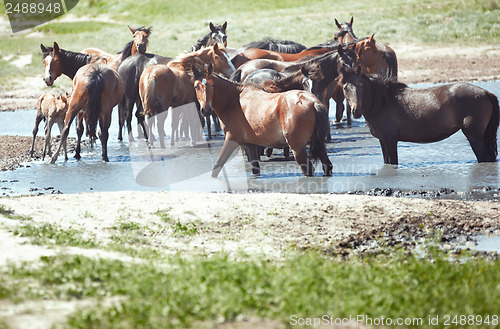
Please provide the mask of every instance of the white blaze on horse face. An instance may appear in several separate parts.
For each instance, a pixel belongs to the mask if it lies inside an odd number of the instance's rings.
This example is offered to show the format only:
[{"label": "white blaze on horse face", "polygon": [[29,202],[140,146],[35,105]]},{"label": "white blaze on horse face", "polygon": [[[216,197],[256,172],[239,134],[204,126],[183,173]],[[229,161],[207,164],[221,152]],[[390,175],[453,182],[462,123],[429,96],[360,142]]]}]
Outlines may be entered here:
[{"label": "white blaze on horse face", "polygon": [[52,55],[47,55],[49,56],[45,57],[44,62],[45,70],[44,79],[43,79],[48,86],[52,85],[52,77],[50,69],[50,64],[52,61]]}]

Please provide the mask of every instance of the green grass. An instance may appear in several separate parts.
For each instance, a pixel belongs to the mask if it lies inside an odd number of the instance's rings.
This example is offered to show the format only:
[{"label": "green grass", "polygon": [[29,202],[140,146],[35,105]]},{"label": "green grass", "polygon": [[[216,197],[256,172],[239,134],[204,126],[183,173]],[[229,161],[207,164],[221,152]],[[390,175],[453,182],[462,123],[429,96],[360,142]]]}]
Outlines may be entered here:
[{"label": "green grass", "polygon": [[[295,253],[278,263],[248,257],[237,262],[222,254],[209,257],[172,258],[162,265],[147,263],[132,264],[110,259],[95,260],[80,256],[59,256],[42,258],[42,265],[13,267],[2,275],[4,282],[17,281],[16,289],[6,288],[12,295],[45,298],[83,298],[113,296],[123,296],[119,303],[105,307],[100,302],[94,307],[79,311],[70,317],[68,328],[168,328],[189,327],[196,321],[231,321],[240,316],[254,316],[266,319],[277,319],[289,324],[291,314],[300,317],[320,317],[326,314],[338,317],[362,315],[374,318],[383,316],[393,318],[424,318],[425,322],[429,315],[448,315],[474,314],[483,316],[497,314],[500,300],[500,260],[490,261],[465,257],[452,261],[444,254],[435,251],[431,260],[396,252],[392,257],[356,258],[346,261],[325,257],[315,252]],[[3,293],[3,298],[8,299],[9,293]]]},{"label": "green grass", "polygon": [[91,248],[96,246],[95,242],[91,239],[82,237],[82,232],[83,231],[71,228],[64,229],[56,225],[46,223],[42,224],[30,223],[26,223],[15,228],[14,234],[23,237],[28,237],[34,245],[50,245],[73,246]]}]

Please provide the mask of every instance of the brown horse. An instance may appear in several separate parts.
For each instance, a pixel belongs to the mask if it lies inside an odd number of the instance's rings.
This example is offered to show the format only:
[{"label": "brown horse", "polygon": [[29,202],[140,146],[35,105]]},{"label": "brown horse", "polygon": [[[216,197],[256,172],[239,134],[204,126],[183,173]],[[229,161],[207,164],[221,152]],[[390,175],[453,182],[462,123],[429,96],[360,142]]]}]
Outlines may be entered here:
[{"label": "brown horse", "polygon": [[94,58],[98,58],[101,59],[97,62],[105,64],[109,66],[116,71],[120,62],[128,57],[137,53],[144,54],[146,50],[148,42],[148,38],[151,33],[152,27],[146,28],[144,26],[134,29],[129,26],[129,28],[133,36],[133,40],[128,43],[123,50],[114,55],[97,48],[87,48],[81,51],[81,53],[90,55]]},{"label": "brown horse", "polygon": [[358,118],[364,116],[373,136],[379,139],[382,149],[385,164],[398,164],[397,143],[401,141],[421,143],[428,143],[442,140],[461,130],[467,138],[476,157],[478,162],[495,162],[498,153],[497,146],[497,132],[499,124],[499,106],[497,97],[491,93],[475,85],[464,83],[458,83],[443,85],[422,89],[413,89],[392,79],[366,75],[361,72],[361,68],[357,66],[356,70],[342,68],[342,74],[341,79],[346,97],[353,110],[353,117]]},{"label": "brown horse", "polygon": [[[156,115],[157,126],[161,149],[165,147],[164,140],[165,133],[163,128],[167,113],[168,107],[176,107],[190,103],[195,101],[196,97],[193,87],[192,80],[190,73],[191,66],[197,59],[201,60],[205,63],[213,63],[217,71],[228,76],[234,71],[234,67],[231,62],[223,46],[216,43],[212,47],[204,48],[195,52],[182,55],[164,65],[162,64],[150,66],[144,69],[139,82],[139,92],[146,117],[149,142],[153,146],[154,138],[152,131],[153,124]],[[177,131],[178,120],[172,119],[172,132]],[[171,139],[171,145],[175,144],[173,136]],[[172,115],[174,118],[174,109]]]},{"label": "brown horse", "polygon": [[107,153],[108,130],[111,123],[111,116],[113,107],[117,105],[121,99],[123,94],[123,88],[121,80],[116,71],[103,64],[89,64],[79,69],[73,80],[73,91],[68,111],[65,118],[65,125],[61,135],[61,140],[58,149],[52,158],[51,163],[56,161],[62,145],[66,142],[71,124],[77,114],[82,112],[86,122],[87,134],[90,138],[92,143],[97,138],[96,133],[97,123],[99,123],[99,138],[101,142],[102,150],[102,158],[105,162],[109,161]]},{"label": "brown horse", "polygon": [[[37,102],[36,108],[37,110],[35,124],[33,131],[33,135],[32,144],[29,153],[31,157],[33,156],[34,146],[39,124],[42,120],[46,121],[45,130],[45,140],[42,158],[43,161],[46,154],[50,157],[52,154],[50,142],[51,136],[51,131],[53,124],[57,123],[61,134],[64,126],[64,120],[68,107],[71,96],[67,92],[66,95],[55,96],[51,94],[45,94],[40,96]],[[68,160],[67,153],[66,143],[63,145],[64,149],[65,159]]]},{"label": "brown horse", "polygon": [[[311,176],[315,173],[311,161],[321,159],[325,175],[332,175],[332,165],[328,157],[325,146],[325,141],[329,128],[326,108],[313,94],[304,91],[293,90],[282,93],[268,93],[256,87],[240,85],[213,73],[213,67],[211,64],[200,69],[193,65],[194,86],[198,100],[202,109],[212,108],[218,114],[225,136],[225,140],[220,154],[212,170],[212,177],[217,177],[224,164],[238,145],[245,145],[251,153],[249,157],[251,161],[253,174],[260,174],[256,144],[268,147],[283,147],[289,145],[305,176]],[[310,140],[310,150],[309,155],[305,147]]]},{"label": "brown horse", "polygon": [[240,53],[233,57],[232,61],[235,67],[238,68],[245,63],[251,60],[260,59],[266,59],[289,62],[302,60],[326,53],[336,49],[336,47],[328,46],[320,46],[308,48],[298,53],[293,54],[276,52],[275,51],[253,48],[248,49]]}]

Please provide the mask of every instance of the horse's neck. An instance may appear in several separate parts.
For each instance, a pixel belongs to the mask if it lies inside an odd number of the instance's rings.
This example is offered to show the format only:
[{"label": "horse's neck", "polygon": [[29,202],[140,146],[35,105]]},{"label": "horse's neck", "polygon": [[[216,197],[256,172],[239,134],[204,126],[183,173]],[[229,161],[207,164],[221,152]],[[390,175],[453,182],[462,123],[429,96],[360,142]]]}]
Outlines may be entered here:
[{"label": "horse's neck", "polygon": [[217,76],[214,76],[214,91],[213,96],[212,105],[218,116],[223,120],[226,113],[232,110],[234,102],[239,100],[241,90],[239,86],[232,82]]},{"label": "horse's neck", "polygon": [[91,55],[81,53],[77,53],[68,51],[61,51],[62,59],[65,64],[62,73],[66,75],[71,79],[73,79],[79,69],[90,62],[91,58]]}]

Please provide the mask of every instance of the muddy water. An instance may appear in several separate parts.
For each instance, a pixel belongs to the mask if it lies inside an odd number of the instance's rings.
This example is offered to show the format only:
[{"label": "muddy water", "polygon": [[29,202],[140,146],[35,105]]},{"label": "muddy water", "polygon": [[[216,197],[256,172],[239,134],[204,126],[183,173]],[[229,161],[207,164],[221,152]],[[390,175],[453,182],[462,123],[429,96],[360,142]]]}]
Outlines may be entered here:
[{"label": "muddy water", "polygon": [[[84,148],[80,162],[70,157],[66,163],[61,157],[55,165],[40,161],[31,162],[14,171],[0,172],[0,194],[15,195],[62,192],[71,193],[91,191],[145,190],[248,191],[265,191],[303,193],[376,193],[409,196],[422,196],[468,199],[500,199],[500,163],[478,164],[466,138],[460,132],[441,142],[429,144],[398,143],[400,165],[396,168],[384,165],[378,140],[371,136],[363,119],[355,120],[351,128],[343,124],[331,126],[332,142],[327,144],[328,153],[334,166],[334,177],[322,177],[322,170],[318,166],[315,177],[303,178],[294,159],[283,157],[283,150],[274,150],[272,157],[261,156],[261,177],[255,178],[250,175],[248,164],[240,151],[235,152],[217,179],[210,178],[210,171],[222,145],[223,136],[219,135],[211,142],[199,141],[193,147],[189,141],[180,141],[173,147],[149,149],[142,139],[132,143],[117,141],[117,112],[115,108],[108,147],[109,163],[102,162],[100,158],[100,145],[96,145],[94,149]],[[35,110],[0,112],[0,134],[31,136],[35,116]],[[485,82],[478,85],[500,96],[500,82]],[[39,135],[44,131],[40,124]],[[70,136],[76,135],[73,127]],[[58,130],[55,126],[53,136]]]}]

